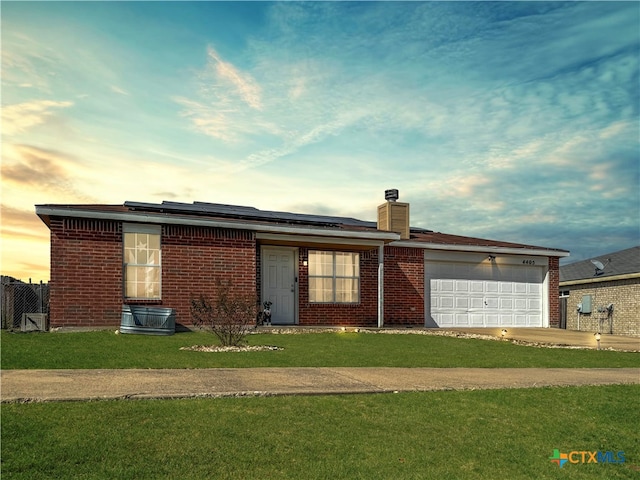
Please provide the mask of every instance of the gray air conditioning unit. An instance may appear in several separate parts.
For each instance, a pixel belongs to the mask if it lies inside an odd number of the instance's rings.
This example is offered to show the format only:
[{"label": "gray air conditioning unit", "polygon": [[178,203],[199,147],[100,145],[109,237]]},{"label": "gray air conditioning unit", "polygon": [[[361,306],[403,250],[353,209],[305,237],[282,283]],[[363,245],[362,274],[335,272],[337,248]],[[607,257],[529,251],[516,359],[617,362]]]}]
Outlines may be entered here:
[{"label": "gray air conditioning unit", "polygon": [[43,331],[47,331],[47,314],[43,313],[22,313],[21,330],[22,332]]}]

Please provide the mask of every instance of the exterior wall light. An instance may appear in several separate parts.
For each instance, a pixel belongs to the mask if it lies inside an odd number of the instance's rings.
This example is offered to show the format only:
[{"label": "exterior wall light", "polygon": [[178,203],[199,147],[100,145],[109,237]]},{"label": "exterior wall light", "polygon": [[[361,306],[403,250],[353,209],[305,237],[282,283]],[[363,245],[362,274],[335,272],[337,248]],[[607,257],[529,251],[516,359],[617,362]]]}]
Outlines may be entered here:
[{"label": "exterior wall light", "polygon": [[488,255],[488,260],[491,262],[495,262],[496,258],[494,255]]},{"label": "exterior wall light", "polygon": [[597,350],[600,350],[600,346],[601,334],[598,332],[597,331],[594,335],[595,338],[597,343]]}]

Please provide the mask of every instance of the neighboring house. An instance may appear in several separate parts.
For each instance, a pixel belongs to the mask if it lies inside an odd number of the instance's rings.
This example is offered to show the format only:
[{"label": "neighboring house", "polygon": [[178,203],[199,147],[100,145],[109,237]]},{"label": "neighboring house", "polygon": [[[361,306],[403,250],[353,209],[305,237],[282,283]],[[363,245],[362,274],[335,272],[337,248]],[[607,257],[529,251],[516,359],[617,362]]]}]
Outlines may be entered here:
[{"label": "neighboring house", "polygon": [[253,295],[258,303],[271,300],[273,324],[310,326],[319,325],[449,327],[546,327],[559,325],[558,287],[560,258],[569,254],[563,250],[445,234],[409,227],[409,204],[397,202],[397,190],[390,190],[386,202],[378,207],[378,223],[348,218],[266,211],[246,207],[196,202],[192,204],[169,202],[159,204],[128,202],[121,205],[38,205],[35,212],[51,230],[51,272],[50,327],[83,326],[90,327],[119,326],[123,303],[175,308],[177,324],[190,325],[190,300],[201,294],[212,295],[220,279],[230,283],[237,294]]},{"label": "neighboring house", "polygon": [[581,261],[565,265],[560,268],[560,293],[562,322],[567,329],[619,334],[640,335],[640,245],[628,249],[599,256],[590,260]]}]

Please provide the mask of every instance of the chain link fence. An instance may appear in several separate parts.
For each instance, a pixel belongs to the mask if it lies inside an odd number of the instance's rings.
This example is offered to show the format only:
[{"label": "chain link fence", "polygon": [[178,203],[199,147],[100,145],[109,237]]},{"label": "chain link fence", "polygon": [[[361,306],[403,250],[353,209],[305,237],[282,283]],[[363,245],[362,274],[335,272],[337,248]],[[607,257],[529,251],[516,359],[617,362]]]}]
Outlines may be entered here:
[{"label": "chain link fence", "polygon": [[41,282],[39,284],[25,283],[10,276],[2,276],[1,283],[1,329],[15,330],[20,329],[24,331],[35,330],[46,330],[49,308],[49,285]]}]

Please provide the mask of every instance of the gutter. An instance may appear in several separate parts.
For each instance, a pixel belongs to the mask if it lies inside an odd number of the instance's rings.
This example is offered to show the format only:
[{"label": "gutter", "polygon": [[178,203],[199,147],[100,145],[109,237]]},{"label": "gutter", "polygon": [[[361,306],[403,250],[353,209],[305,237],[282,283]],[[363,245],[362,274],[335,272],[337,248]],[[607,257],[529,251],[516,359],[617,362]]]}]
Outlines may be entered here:
[{"label": "gutter", "polygon": [[633,279],[640,278],[640,272],[637,273],[625,274],[602,277],[603,276],[585,279],[577,280],[570,280],[558,282],[560,287],[585,284],[599,283],[611,281]]},{"label": "gutter", "polygon": [[457,245],[433,243],[405,241],[392,241],[389,246],[416,248],[432,250],[455,251],[506,254],[527,255],[554,257],[567,257],[571,254],[566,251],[553,250],[543,249],[535,247],[531,248],[521,247],[523,248],[513,247],[485,246],[475,245]]},{"label": "gutter", "polygon": [[92,210],[71,210],[45,206],[36,206],[36,215],[41,216],[53,216],[98,219],[137,223],[164,224],[198,226],[243,230],[249,230],[259,232],[280,233],[296,235],[306,235],[339,238],[365,239],[390,242],[399,239],[399,234],[391,232],[347,231],[304,227],[305,228],[282,225],[275,225],[252,223],[238,223],[225,221],[188,218],[174,215],[168,216],[151,215],[142,213],[118,212],[104,212]]}]

